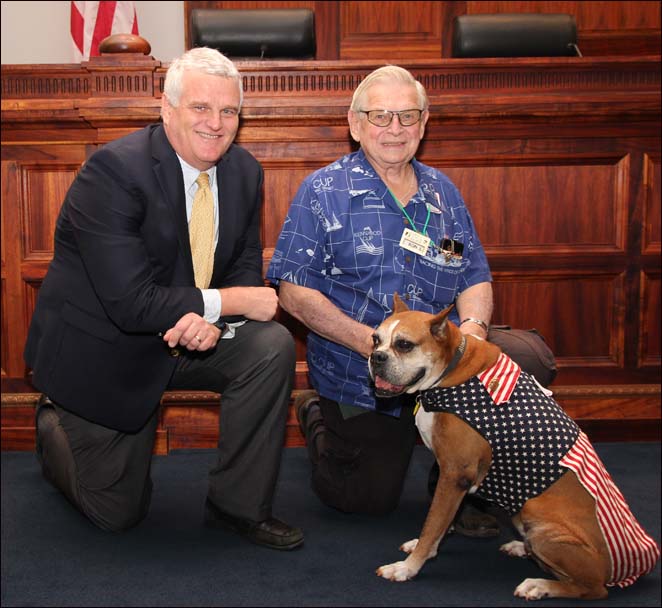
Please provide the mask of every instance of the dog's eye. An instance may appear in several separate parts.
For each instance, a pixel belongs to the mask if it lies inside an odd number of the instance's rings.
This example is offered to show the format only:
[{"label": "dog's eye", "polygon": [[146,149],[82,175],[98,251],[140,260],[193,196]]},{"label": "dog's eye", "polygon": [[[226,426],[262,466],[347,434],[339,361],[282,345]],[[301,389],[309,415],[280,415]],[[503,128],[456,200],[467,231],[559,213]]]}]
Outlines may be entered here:
[{"label": "dog's eye", "polygon": [[394,345],[397,350],[401,352],[409,352],[414,348],[415,344],[407,340],[403,339],[396,340]]},{"label": "dog's eye", "polygon": [[379,337],[376,335],[378,334],[373,334],[372,337],[373,342],[373,346],[378,346],[380,342]]}]

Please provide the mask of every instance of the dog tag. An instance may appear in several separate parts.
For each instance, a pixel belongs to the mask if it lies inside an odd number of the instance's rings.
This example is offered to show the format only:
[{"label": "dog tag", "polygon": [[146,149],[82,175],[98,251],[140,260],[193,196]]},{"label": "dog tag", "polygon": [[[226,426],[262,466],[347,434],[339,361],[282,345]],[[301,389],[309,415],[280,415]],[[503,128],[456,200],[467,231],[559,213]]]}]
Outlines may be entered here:
[{"label": "dog tag", "polygon": [[416,254],[425,256],[431,243],[431,239],[408,228],[404,229],[399,245],[403,248]]}]

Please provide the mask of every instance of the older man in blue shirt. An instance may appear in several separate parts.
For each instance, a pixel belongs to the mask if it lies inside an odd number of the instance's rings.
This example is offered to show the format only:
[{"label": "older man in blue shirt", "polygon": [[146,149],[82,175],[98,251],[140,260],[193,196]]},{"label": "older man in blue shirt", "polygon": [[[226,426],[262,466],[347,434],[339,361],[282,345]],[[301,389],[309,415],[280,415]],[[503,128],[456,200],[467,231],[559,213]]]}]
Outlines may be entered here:
[{"label": "older man in blue shirt", "polygon": [[[468,211],[458,191],[445,175],[412,159],[410,164],[416,177],[417,189],[405,207],[401,207],[361,150],[345,157],[306,178],[292,203],[267,274],[268,278],[317,291],[322,294],[344,314],[367,327],[369,335],[392,312],[393,294],[398,291],[412,309],[434,313],[454,302],[458,294],[473,286],[491,281],[488,264]],[[366,350],[359,352],[330,337],[310,332],[308,339],[310,380],[320,394],[339,402],[373,410],[393,410],[396,400],[377,400],[369,381],[366,355],[373,345],[371,339],[366,341]],[[429,238],[429,246],[422,256],[399,245],[403,231],[407,227]],[[462,253],[453,255],[442,249],[442,244],[451,240],[462,247]],[[457,312],[452,311],[453,321],[460,323]],[[282,293],[289,289],[281,283]]]},{"label": "older man in blue shirt", "polygon": [[[348,117],[351,134],[362,148],[309,175],[299,189],[285,221],[266,277],[279,285],[280,304],[309,328],[307,351],[310,380],[318,395],[298,403],[297,415],[306,438],[313,467],[312,486],[323,502],[343,511],[379,514],[393,510],[398,502],[417,435],[413,419],[411,395],[387,400],[376,398],[369,378],[367,359],[372,350],[372,332],[392,311],[394,292],[400,293],[411,309],[434,313],[455,302],[452,318],[464,332],[486,338],[493,305],[489,266],[468,209],[456,187],[443,173],[414,159],[429,117],[428,100],[423,86],[404,69],[388,65],[368,75],[355,91]],[[497,526],[478,521],[471,534],[492,535],[499,532]]]}]

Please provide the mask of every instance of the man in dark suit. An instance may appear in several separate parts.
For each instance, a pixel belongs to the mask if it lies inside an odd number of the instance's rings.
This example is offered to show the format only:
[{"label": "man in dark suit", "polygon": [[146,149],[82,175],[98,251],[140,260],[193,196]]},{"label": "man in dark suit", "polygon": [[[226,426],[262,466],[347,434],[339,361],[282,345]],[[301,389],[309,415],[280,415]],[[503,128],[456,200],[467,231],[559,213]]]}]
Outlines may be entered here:
[{"label": "man in dark suit", "polygon": [[[241,78],[233,63],[213,49],[191,49],[171,64],[166,77],[161,111],[163,124],[153,125],[108,144],[90,157],[71,186],[58,216],[53,259],[41,288],[28,335],[24,358],[33,371],[33,384],[44,393],[37,408],[37,453],[45,477],[97,526],[114,532],[136,525],[148,512],[151,494],[150,468],[160,397],[165,389],[203,389],[222,393],[218,461],[210,473],[205,518],[208,525],[230,528],[259,544],[278,549],[292,549],[304,543],[302,531],[272,517],[271,508],[278,473],[295,362],[294,343],[288,331],[272,319],[279,303],[274,289],[264,286],[259,228],[263,171],[256,159],[234,143],[242,100]],[[209,216],[199,216],[206,203]],[[196,243],[200,230],[208,236]]]}]

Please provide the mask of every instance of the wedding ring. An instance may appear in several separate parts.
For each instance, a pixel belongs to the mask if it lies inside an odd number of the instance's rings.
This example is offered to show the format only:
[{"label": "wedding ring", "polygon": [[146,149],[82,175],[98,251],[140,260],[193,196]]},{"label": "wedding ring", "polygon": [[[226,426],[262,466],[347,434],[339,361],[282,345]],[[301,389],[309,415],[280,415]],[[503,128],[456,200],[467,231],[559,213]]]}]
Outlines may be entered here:
[{"label": "wedding ring", "polygon": [[200,342],[202,341],[200,337],[196,335],[195,338],[196,339]]}]

